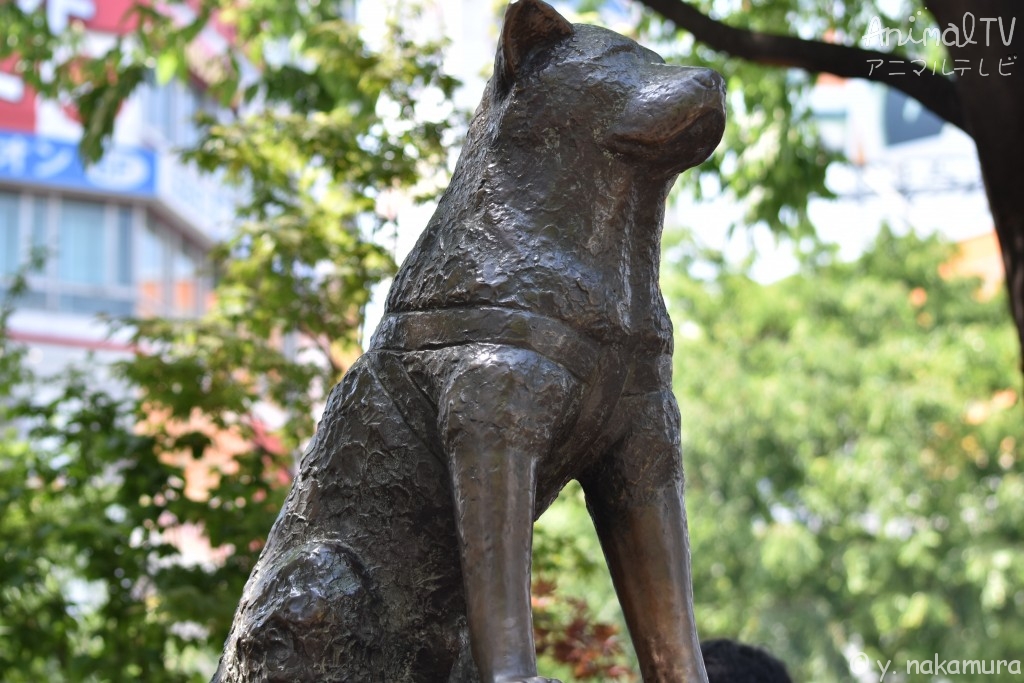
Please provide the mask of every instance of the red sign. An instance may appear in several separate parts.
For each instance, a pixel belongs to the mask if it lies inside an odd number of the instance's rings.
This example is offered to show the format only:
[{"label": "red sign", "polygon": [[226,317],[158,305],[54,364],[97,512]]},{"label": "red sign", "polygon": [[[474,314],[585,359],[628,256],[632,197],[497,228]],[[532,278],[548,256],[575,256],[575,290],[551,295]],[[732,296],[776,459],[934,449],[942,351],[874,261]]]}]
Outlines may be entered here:
[{"label": "red sign", "polygon": [[5,60],[0,61],[0,129],[20,132],[33,133],[36,129],[36,92],[24,82],[22,78],[14,73],[14,67],[17,57],[11,57]]},{"label": "red sign", "polygon": [[137,15],[132,11],[132,7],[146,0],[16,0],[23,11],[32,12],[38,10],[41,5],[45,5],[45,12],[49,27],[55,34],[63,33],[71,23],[82,24],[93,31],[121,34],[126,34],[135,28],[138,23]]},{"label": "red sign", "polygon": [[[92,30],[120,34],[127,34],[136,28],[138,24],[138,14],[132,10],[139,3],[134,0],[91,0],[96,8],[93,17],[85,20],[85,26]],[[47,0],[51,2],[56,0]]]}]

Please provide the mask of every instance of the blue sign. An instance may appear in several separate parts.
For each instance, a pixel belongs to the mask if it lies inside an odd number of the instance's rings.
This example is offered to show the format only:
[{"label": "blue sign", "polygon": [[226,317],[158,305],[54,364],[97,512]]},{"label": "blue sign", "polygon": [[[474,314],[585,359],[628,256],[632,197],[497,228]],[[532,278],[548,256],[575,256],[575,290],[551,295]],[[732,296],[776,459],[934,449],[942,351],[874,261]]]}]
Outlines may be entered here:
[{"label": "blue sign", "polygon": [[86,168],[81,162],[76,144],[34,135],[0,131],[0,180],[12,180],[65,188],[140,196],[156,196],[156,158],[152,151],[134,147],[116,146],[109,148],[101,161]]}]

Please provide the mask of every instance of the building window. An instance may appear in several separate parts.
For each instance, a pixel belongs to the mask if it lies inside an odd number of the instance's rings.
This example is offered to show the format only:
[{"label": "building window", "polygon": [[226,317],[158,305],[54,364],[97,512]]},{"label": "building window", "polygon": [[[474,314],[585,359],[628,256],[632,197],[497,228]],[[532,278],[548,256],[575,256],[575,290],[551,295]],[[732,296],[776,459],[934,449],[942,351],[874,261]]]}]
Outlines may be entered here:
[{"label": "building window", "polygon": [[61,203],[59,223],[58,249],[59,277],[61,282],[74,284],[103,285],[110,267],[106,261],[107,250],[106,229],[106,206],[100,203],[64,199]]},{"label": "building window", "polygon": [[131,286],[133,282],[132,274],[133,274],[134,247],[132,212],[130,208],[122,206],[117,208],[117,234],[115,243],[117,247],[117,284],[125,286]]},{"label": "building window", "polygon": [[144,110],[146,114],[146,120],[152,130],[156,132],[164,143],[177,147],[191,147],[198,141],[199,130],[195,119],[197,114],[203,112],[210,113],[216,111],[216,104],[200,88],[191,83],[186,84],[174,79],[163,85],[157,83],[154,74],[150,72],[143,92]]},{"label": "building window", "polygon": [[141,233],[138,285],[138,315],[166,315],[174,317],[194,317],[202,312],[205,281],[202,270],[202,251],[196,246],[183,239],[154,214],[147,216],[146,228]]},{"label": "building window", "polygon": [[201,313],[201,298],[205,285],[201,273],[202,251],[169,225],[138,209],[109,202],[0,191],[0,275],[9,276],[24,262],[33,248],[46,250],[47,261],[28,275],[29,292],[17,304],[24,307],[86,314],[195,316]]},{"label": "building window", "polygon": [[200,259],[193,249],[183,243],[179,245],[174,256],[173,263],[174,292],[172,306],[172,314],[176,316],[192,316],[200,309],[200,293],[199,289],[200,277]]},{"label": "building window", "polygon": [[20,255],[19,251],[20,241],[19,230],[20,222],[19,217],[20,209],[19,195],[7,192],[0,192],[0,275],[10,275],[16,272],[20,263]]},{"label": "building window", "polygon": [[51,213],[47,208],[46,233],[56,252],[56,277],[51,269],[41,284],[49,293],[51,300],[56,296],[56,308],[63,311],[94,314],[128,315],[134,311],[133,291],[129,285],[120,284],[117,264],[123,259],[121,254],[131,248],[119,240],[117,220],[122,207],[109,203],[61,198],[56,200],[56,221],[48,220]]},{"label": "building window", "polygon": [[[47,254],[49,242],[48,231],[48,199],[41,196],[30,197],[31,201],[30,209],[31,241],[32,248],[35,253]],[[36,274],[44,274],[45,262],[32,271]]]},{"label": "building window", "polygon": [[138,275],[138,314],[144,316],[162,314],[166,308],[166,289],[167,255],[166,238],[161,233],[154,219],[150,217],[141,233]]}]

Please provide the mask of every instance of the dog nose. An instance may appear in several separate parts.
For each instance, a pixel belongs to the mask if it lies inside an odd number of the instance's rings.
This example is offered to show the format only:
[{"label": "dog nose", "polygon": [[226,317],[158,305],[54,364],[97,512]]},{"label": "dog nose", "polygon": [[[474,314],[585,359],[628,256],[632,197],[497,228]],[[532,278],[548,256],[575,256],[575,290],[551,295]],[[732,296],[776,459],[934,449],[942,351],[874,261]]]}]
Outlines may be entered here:
[{"label": "dog nose", "polygon": [[706,88],[724,91],[725,85],[723,77],[717,72],[711,69],[700,68],[694,76],[695,80]]}]

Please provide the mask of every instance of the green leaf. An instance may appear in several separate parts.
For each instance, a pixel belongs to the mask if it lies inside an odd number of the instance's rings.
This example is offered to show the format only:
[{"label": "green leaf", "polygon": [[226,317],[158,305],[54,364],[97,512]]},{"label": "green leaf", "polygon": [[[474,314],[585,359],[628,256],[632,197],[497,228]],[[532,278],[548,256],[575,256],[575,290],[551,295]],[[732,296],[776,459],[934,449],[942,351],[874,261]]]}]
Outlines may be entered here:
[{"label": "green leaf", "polygon": [[178,73],[181,61],[178,54],[168,51],[161,54],[156,57],[155,74],[158,85],[165,85],[175,78]]}]

